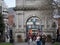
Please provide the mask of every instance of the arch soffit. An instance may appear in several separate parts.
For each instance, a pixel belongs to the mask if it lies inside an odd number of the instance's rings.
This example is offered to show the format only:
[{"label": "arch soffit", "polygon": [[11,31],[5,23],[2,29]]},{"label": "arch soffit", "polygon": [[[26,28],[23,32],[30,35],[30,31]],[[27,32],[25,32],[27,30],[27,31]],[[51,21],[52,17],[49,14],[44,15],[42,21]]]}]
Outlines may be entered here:
[{"label": "arch soffit", "polygon": [[40,21],[41,19],[37,16],[29,16],[26,21],[25,23],[27,23],[29,19],[32,19],[30,18],[35,17],[39,19]]}]

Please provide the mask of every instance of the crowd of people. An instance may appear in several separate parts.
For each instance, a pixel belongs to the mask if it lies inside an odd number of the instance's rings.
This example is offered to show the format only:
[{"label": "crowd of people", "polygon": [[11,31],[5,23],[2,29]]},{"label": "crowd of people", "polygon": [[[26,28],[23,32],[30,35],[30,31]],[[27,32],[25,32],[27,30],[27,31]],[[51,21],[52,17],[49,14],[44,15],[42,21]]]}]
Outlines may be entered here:
[{"label": "crowd of people", "polygon": [[27,39],[28,39],[28,45],[45,45],[46,36],[44,35],[40,35],[37,33],[38,34],[30,35],[30,33]]}]

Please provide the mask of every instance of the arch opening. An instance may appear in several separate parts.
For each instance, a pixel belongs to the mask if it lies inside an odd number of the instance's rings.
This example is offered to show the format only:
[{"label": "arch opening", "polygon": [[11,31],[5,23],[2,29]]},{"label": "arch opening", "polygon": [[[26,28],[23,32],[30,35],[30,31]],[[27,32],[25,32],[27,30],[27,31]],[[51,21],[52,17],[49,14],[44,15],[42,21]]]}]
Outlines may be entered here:
[{"label": "arch opening", "polygon": [[33,17],[28,18],[26,22],[26,36],[28,35],[32,36],[30,35],[36,35],[38,33],[42,32],[41,22],[40,18],[36,16],[31,16]]}]

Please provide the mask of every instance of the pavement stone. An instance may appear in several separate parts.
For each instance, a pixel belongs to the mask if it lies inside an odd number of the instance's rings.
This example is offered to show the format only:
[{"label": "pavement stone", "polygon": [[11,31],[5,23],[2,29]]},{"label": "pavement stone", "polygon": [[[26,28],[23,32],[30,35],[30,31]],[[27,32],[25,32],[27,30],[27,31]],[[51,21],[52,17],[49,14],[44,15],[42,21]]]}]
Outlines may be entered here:
[{"label": "pavement stone", "polygon": [[46,42],[45,45],[52,45],[52,43],[51,42],[47,43],[49,42]]},{"label": "pavement stone", "polygon": [[[13,45],[28,45],[28,43],[16,43]],[[52,43],[47,43],[46,41],[45,45],[52,45]]]}]

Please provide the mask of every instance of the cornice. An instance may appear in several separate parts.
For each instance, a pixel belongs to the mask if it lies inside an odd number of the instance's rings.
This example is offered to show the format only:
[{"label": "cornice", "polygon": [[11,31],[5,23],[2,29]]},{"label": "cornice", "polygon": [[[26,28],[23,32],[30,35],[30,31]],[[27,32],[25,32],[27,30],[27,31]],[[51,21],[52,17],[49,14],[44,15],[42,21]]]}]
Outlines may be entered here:
[{"label": "cornice", "polygon": [[15,8],[12,8],[16,11],[22,10],[23,11],[35,10],[49,10],[60,9],[60,7],[55,8],[53,5],[45,5],[47,6],[35,7],[23,7],[25,6],[20,7],[16,6]]},{"label": "cornice", "polygon": [[15,7],[14,10],[17,11],[21,10],[24,11],[35,10],[54,10],[56,8],[50,7],[43,7],[45,8],[39,7],[38,8],[32,7],[20,7],[22,8],[18,7]]}]

